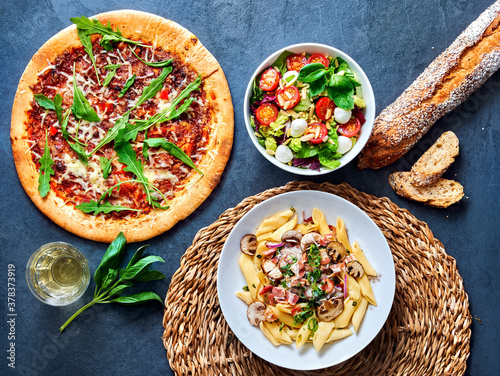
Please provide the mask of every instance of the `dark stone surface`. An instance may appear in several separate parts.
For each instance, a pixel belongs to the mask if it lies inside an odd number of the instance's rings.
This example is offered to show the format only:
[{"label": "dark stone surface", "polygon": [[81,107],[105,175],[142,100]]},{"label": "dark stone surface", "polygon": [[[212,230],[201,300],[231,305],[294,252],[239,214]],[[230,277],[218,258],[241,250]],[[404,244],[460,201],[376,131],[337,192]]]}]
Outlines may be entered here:
[{"label": "dark stone surface", "polygon": [[[17,84],[29,59],[45,41],[70,23],[69,18],[125,8],[147,11],[175,21],[192,31],[219,61],[228,79],[235,111],[235,137],[232,155],[219,186],[196,212],[170,231],[147,242],[150,252],[163,256],[167,262],[159,267],[168,277],[165,281],[151,284],[150,288],[164,296],[181,257],[199,229],[215,221],[224,210],[237,204],[246,197],[302,177],[283,172],[264,160],[251,144],[245,129],[242,109],[244,92],[250,76],[263,59],[279,48],[301,42],[316,42],[329,44],[346,52],[365,70],[374,88],[378,113],[389,104],[489,5],[491,0],[469,1],[436,0],[410,1],[288,1],[284,2],[219,0],[207,2],[198,1],[126,0],[115,1],[3,0],[0,4],[0,80],[2,87],[0,110],[0,216],[0,290],[2,319],[0,348],[3,352],[0,362],[1,375],[145,375],[171,374],[162,341],[162,310],[154,304],[130,307],[107,305],[93,309],[73,322],[63,336],[58,336],[58,327],[93,294],[93,282],[81,301],[62,308],[46,306],[35,299],[28,291],[24,277],[26,263],[31,253],[42,244],[53,241],[66,241],[75,245],[88,257],[93,274],[106,245],[85,240],[69,233],[55,225],[36,209],[21,187],[15,169],[9,139],[10,113]],[[472,321],[471,351],[466,375],[496,375],[500,369],[498,336],[500,331],[497,308],[500,304],[500,295],[496,289],[499,283],[499,188],[498,145],[500,141],[500,120],[497,112],[500,102],[500,73],[496,73],[485,85],[460,107],[436,123],[430,132],[403,158],[391,166],[377,171],[358,171],[354,163],[334,173],[310,180],[318,182],[347,182],[359,190],[378,196],[385,196],[429,225],[436,238],[442,241],[448,253],[456,259],[470,302]],[[444,177],[457,179],[465,186],[466,196],[461,202],[446,210],[434,209],[398,197],[389,187],[387,176],[394,169],[407,169],[440,134],[452,129],[460,140],[460,155]],[[10,370],[5,354],[10,345],[7,336],[7,266],[10,262],[16,266],[16,370]],[[128,258],[138,246],[128,247]]]}]

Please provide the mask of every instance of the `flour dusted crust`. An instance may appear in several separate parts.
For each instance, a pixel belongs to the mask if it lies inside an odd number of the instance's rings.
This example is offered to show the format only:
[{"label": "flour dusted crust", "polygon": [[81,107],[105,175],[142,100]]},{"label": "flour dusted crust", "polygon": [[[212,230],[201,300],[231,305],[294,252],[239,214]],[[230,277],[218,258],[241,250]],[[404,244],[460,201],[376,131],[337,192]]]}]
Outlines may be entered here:
[{"label": "flour dusted crust", "polygon": [[[127,219],[108,219],[90,214],[85,214],[70,204],[66,204],[51,190],[45,198],[41,197],[38,191],[38,171],[32,160],[26,131],[29,110],[33,94],[29,86],[35,83],[40,72],[59,55],[70,48],[81,47],[75,25],[66,28],[46,42],[33,57],[29,63],[20,81],[13,106],[11,129],[11,139],[16,167],[21,182],[28,195],[39,209],[61,227],[77,235],[96,241],[111,242],[121,230],[129,242],[142,241],[162,233],[193,212],[208,196],[218,183],[231,151],[233,135],[233,109],[229,89],[223,72],[217,61],[192,33],[174,22],[152,14],[129,10],[107,12],[93,17],[105,25],[109,21],[114,30],[119,29],[125,38],[158,45],[166,51],[175,52],[188,67],[201,75],[203,88],[213,109],[211,116],[211,135],[207,145],[208,151],[196,166],[205,173],[198,182],[187,186],[168,201],[170,210],[153,209],[149,214]],[[193,174],[191,182],[200,176]]]}]

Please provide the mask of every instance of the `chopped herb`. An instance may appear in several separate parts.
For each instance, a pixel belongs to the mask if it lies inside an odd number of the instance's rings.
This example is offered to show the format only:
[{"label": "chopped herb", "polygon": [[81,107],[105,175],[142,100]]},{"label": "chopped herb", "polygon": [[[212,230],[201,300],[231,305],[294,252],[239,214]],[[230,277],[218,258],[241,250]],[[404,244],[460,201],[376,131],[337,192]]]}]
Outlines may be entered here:
[{"label": "chopped herb", "polygon": [[259,259],[263,258],[262,257],[261,253],[260,255],[259,253],[256,257]]},{"label": "chopped herb", "polygon": [[314,310],[310,309],[307,309],[300,312],[293,316],[294,321],[294,325],[296,325],[302,323],[314,314]]},{"label": "chopped herb", "polygon": [[279,329],[280,333],[281,332],[284,326],[284,323],[281,323]]},{"label": "chopped herb", "polygon": [[281,284],[282,287],[287,288],[287,284],[286,280],[282,280],[280,284]]},{"label": "chopped herb", "polygon": [[296,275],[295,274],[291,269],[290,270],[291,266],[292,265],[288,264],[281,268],[283,276],[288,276],[292,277]]},{"label": "chopped herb", "polygon": [[255,288],[256,288],[255,284],[252,284],[252,287]]},{"label": "chopped herb", "polygon": [[355,302],[354,300],[352,303],[352,306],[356,306],[357,304],[356,300]]},{"label": "chopped herb", "polygon": [[243,286],[242,290],[245,291],[249,291],[249,290],[248,286]]}]

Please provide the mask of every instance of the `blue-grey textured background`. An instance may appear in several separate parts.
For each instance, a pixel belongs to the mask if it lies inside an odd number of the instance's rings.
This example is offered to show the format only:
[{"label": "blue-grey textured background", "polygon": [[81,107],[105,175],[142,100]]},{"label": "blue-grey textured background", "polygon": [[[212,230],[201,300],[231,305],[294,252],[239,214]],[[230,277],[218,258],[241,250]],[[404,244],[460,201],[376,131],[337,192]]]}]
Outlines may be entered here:
[{"label": "blue-grey textured background", "polygon": [[[90,0],[1,0],[0,5],[0,195],[0,308],[2,325],[0,331],[0,375],[172,375],[162,343],[162,310],[155,304],[129,307],[110,305],[97,307],[76,320],[62,337],[58,335],[58,327],[92,295],[93,283],[81,301],[62,308],[43,305],[29,293],[24,277],[25,266],[30,254],[42,244],[53,241],[66,241],[78,247],[88,258],[93,273],[106,246],[82,239],[58,227],[37,210],[21,187],[15,170],[9,138],[11,108],[18,81],[31,57],[46,40],[70,24],[70,17],[128,8],[151,12],[175,21],[193,32],[218,60],[225,72],[231,91],[235,113],[235,135],[232,155],[219,185],[201,207],[185,221],[176,225],[172,230],[147,242],[150,252],[163,256],[167,263],[158,266],[169,278],[149,286],[164,297],[171,277],[179,265],[180,258],[199,229],[215,221],[224,210],[237,204],[246,197],[302,177],[283,172],[264,160],[253,147],[246,132],[242,111],[244,92],[250,76],[263,59],[279,48],[301,42],[325,43],[343,50],[356,60],[370,78],[376,97],[377,114],[406,88],[493,0],[349,1],[258,1],[227,0],[205,1],[123,0],[102,1]],[[499,283],[499,189],[498,146],[500,142],[500,72],[496,74],[465,103],[439,121],[411,152],[391,166],[377,171],[358,171],[354,163],[336,172],[311,180],[336,183],[347,182],[358,189],[379,196],[386,196],[429,225],[435,236],[442,241],[448,253],[456,259],[469,299],[473,319],[471,349],[466,375],[497,375],[500,365],[498,308],[500,304]],[[398,197],[389,187],[387,176],[394,169],[406,170],[440,134],[452,129],[460,140],[460,155],[444,176],[460,181],[465,187],[466,197],[459,203],[446,210],[430,208]],[[7,367],[7,266],[10,262],[16,266],[16,308],[18,313],[16,325],[16,371]],[[128,258],[138,246],[128,247]]]}]

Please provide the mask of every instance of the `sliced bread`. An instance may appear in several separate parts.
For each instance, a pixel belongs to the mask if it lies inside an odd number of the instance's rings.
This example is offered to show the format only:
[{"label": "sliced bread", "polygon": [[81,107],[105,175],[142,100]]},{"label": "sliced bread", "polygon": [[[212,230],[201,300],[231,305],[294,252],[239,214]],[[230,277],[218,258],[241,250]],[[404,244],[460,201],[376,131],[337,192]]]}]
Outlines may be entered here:
[{"label": "sliced bread", "polygon": [[416,186],[411,183],[411,172],[394,172],[389,175],[389,182],[394,191],[400,196],[424,203],[428,205],[441,208],[445,208],[459,201],[464,195],[462,185],[455,181],[441,178],[432,184],[420,187]]},{"label": "sliced bread", "polygon": [[411,183],[416,186],[423,186],[431,184],[437,181],[454,161],[454,159],[459,153],[459,141],[456,135],[452,131],[447,131],[441,135],[438,139],[417,161],[412,167],[411,172]]}]

